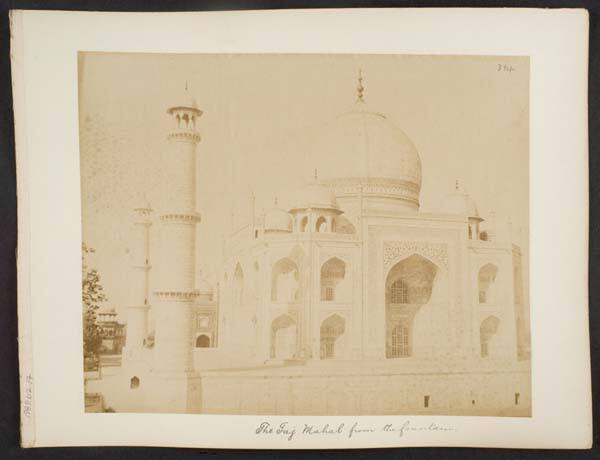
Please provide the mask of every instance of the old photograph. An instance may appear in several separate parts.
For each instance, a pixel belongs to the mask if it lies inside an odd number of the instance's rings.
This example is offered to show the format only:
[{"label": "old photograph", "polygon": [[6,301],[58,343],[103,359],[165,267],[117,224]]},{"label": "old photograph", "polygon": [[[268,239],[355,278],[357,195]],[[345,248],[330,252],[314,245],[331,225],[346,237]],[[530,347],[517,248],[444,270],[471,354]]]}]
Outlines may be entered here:
[{"label": "old photograph", "polygon": [[444,415],[528,417],[532,416],[529,296],[529,57],[519,56],[356,54],[173,54],[80,52],[78,66],[79,138],[81,178],[83,367],[86,412],[264,415]]}]

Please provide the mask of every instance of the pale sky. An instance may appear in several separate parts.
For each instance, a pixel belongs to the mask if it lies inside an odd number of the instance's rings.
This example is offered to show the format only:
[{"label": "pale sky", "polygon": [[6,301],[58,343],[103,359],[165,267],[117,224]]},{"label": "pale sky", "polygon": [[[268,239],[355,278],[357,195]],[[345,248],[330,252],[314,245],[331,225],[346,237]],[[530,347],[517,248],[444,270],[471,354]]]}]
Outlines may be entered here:
[{"label": "pale sky", "polygon": [[[311,151],[311,143],[334,117],[348,110],[355,101],[358,69],[362,69],[366,101],[372,110],[386,114],[415,144],[422,162],[421,211],[436,211],[456,178],[460,178],[476,202],[482,218],[493,209],[500,220],[510,218],[521,231],[521,248],[527,252],[529,167],[528,104],[529,63],[525,57],[377,55],[181,55],[82,53],[80,60],[80,120],[83,238],[96,252],[89,264],[99,269],[109,301],[106,305],[124,313],[132,209],[143,192],[158,216],[166,208],[162,200],[165,179],[160,172],[167,158],[168,107],[177,105],[186,83],[204,113],[198,126],[203,139],[197,148],[198,208],[203,220],[198,229],[197,266],[209,273],[220,263],[222,234],[230,229],[232,208],[238,224],[243,223],[248,207],[248,196],[251,191],[257,196],[257,213],[272,206],[275,195],[284,208],[286,192],[310,179],[315,168],[324,165],[328,157]],[[158,221],[152,229],[151,245],[157,247]],[[498,64],[512,65],[514,72],[498,71]]]}]

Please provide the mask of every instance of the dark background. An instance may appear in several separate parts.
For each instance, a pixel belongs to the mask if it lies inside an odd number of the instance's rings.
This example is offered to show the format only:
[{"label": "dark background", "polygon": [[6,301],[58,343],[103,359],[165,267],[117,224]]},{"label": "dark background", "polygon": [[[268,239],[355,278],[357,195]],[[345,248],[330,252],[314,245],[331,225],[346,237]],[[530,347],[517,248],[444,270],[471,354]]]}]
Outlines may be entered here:
[{"label": "dark background", "polygon": [[[600,74],[598,22],[600,18],[600,1],[534,1],[432,1],[328,0],[221,0],[203,1],[181,0],[130,0],[14,1],[0,0],[0,459],[146,459],[310,459],[394,459],[398,458],[417,459],[511,459],[516,458],[539,459],[569,458],[584,459],[600,459],[597,394],[600,383],[600,313],[598,309],[600,290],[595,280],[600,281],[600,222],[598,218],[600,201],[600,181],[593,180],[600,175],[600,86],[598,80]],[[154,448],[68,448],[20,449],[19,444],[19,395],[18,372],[16,268],[17,223],[15,161],[10,62],[10,37],[8,13],[9,9],[34,9],[108,11],[199,11],[261,9],[386,7],[450,7],[461,7],[587,8],[590,15],[589,108],[590,235],[589,303],[592,362],[592,382],[594,393],[594,449],[585,451],[441,448],[414,448],[336,451],[227,451],[192,449]],[[55,383],[60,386],[60,375]]]}]

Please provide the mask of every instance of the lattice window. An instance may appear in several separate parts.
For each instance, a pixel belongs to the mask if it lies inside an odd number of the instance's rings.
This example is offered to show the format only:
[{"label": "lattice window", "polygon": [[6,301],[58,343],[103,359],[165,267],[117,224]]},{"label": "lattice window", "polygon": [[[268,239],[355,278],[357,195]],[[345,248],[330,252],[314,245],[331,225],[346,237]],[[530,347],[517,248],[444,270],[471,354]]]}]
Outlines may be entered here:
[{"label": "lattice window", "polygon": [[325,327],[321,329],[320,352],[321,359],[329,359],[334,358],[335,354],[335,343],[337,336],[336,332],[334,327]]},{"label": "lattice window", "polygon": [[333,301],[334,299],[334,287],[332,286],[322,286],[321,299],[325,301]]},{"label": "lattice window", "polygon": [[333,359],[335,356],[335,343],[337,339],[344,331],[339,327],[331,326],[321,326],[320,349],[320,355],[321,359]]},{"label": "lattice window", "polygon": [[481,343],[481,357],[485,357],[484,358],[489,356],[488,344],[488,340],[490,339],[484,338],[482,336]]},{"label": "lattice window", "polygon": [[480,353],[482,358],[487,358],[490,354],[490,342],[495,334],[497,333],[500,321],[497,317],[491,316],[484,320],[481,324],[480,329]]},{"label": "lattice window", "polygon": [[400,324],[395,327],[392,331],[392,337],[391,335],[392,343],[392,357],[406,357],[410,356],[409,328],[404,324]]},{"label": "lattice window", "polygon": [[407,304],[409,296],[408,295],[408,288],[407,284],[403,281],[399,279],[394,282],[391,286],[390,295],[390,300],[392,304]]}]

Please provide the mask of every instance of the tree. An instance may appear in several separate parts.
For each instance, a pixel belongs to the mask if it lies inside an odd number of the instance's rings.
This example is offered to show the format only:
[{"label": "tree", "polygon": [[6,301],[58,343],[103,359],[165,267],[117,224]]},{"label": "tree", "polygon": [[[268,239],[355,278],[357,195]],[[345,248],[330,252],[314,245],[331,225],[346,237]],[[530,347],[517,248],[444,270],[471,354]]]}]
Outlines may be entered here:
[{"label": "tree", "polygon": [[89,269],[86,263],[86,255],[96,252],[93,248],[86,247],[85,242],[82,246],[82,295],[83,317],[83,345],[84,358],[96,359],[102,343],[101,329],[98,324],[97,319],[97,313],[101,303],[107,300],[101,284],[100,275],[96,269]]}]

